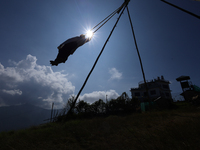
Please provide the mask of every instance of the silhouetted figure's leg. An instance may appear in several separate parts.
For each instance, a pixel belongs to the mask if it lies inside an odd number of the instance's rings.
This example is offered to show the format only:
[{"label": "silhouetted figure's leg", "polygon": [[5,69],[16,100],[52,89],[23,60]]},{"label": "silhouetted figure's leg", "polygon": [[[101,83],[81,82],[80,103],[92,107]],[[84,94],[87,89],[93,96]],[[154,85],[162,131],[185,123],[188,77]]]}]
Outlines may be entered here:
[{"label": "silhouetted figure's leg", "polygon": [[64,49],[60,49],[58,54],[55,60],[54,61],[50,61],[51,65],[54,66],[55,65],[56,66],[61,63],[65,63],[65,61],[69,58],[67,57],[71,54],[66,54],[65,50]]},{"label": "silhouetted figure's leg", "polygon": [[59,48],[59,52],[55,60],[54,61],[50,61],[50,62],[52,66],[56,65],[56,66],[60,63],[65,63],[66,62],[68,58],[71,53],[71,50],[75,48],[76,48],[77,45],[76,42],[72,42],[70,43],[69,43],[65,45],[60,49]]}]

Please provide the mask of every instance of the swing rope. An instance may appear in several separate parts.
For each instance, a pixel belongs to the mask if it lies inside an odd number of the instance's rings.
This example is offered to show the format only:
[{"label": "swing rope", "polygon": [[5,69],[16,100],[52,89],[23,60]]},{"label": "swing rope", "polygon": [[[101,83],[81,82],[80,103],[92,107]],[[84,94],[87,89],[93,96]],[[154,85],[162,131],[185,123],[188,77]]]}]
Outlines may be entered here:
[{"label": "swing rope", "polygon": [[[91,31],[95,29],[96,28],[97,28],[93,33],[97,32],[100,28],[104,26],[115,14],[120,12],[121,10],[125,5],[126,3],[127,5],[127,1],[125,1],[121,6],[114,11],[99,23],[90,30]],[[97,26],[101,25],[100,26],[100,27]]]},{"label": "swing rope", "polygon": [[105,23],[106,23],[118,12],[115,13],[108,19],[98,28],[92,33],[94,33],[98,31],[99,29],[105,25]]},{"label": "swing rope", "polygon": [[79,92],[76,97],[74,101],[73,101],[69,111],[67,112],[66,116],[70,114],[72,111],[72,110],[75,106],[76,102],[78,98],[85,86],[88,80],[96,65],[101,55],[105,48],[105,47],[111,36],[119,21],[119,20],[121,17],[124,11],[128,4],[127,2],[126,5],[122,6],[124,7],[117,20],[111,32],[110,33],[110,34],[107,39],[104,45],[97,58],[94,64],[87,77],[88,78],[86,78],[84,83],[79,91]]},{"label": "swing rope", "polygon": [[136,48],[139,59],[142,72],[145,85],[147,96],[148,99],[150,100],[148,92],[148,87],[146,81],[146,79],[144,71],[141,57],[139,52],[138,45],[137,43],[135,34],[132,22],[130,15],[130,13],[127,5],[127,11],[130,23],[131,27],[134,40],[134,41]]},{"label": "swing rope", "polygon": [[120,8],[117,9],[109,15],[99,23],[94,27],[90,30],[93,30],[101,24],[108,18],[114,14],[116,14],[116,13],[119,9]]}]

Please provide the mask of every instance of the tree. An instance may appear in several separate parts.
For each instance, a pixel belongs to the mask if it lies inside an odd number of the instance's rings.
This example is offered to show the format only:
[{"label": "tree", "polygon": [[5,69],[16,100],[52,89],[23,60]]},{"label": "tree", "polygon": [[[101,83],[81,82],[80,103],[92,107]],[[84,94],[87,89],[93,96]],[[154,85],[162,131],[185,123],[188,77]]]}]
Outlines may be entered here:
[{"label": "tree", "polygon": [[90,105],[86,102],[82,100],[78,102],[76,106],[76,109],[78,113],[85,113],[89,111],[89,107]]},{"label": "tree", "polygon": [[116,99],[113,99],[108,102],[107,101],[106,108],[106,112],[110,114],[114,114],[125,113],[135,112],[137,105],[139,105],[138,100],[137,98],[130,99],[126,93],[125,91],[123,94]]},{"label": "tree", "polygon": [[106,105],[104,101],[100,99],[98,101],[94,102],[91,106],[92,112],[94,112],[96,114],[100,114],[105,113],[105,107]]}]

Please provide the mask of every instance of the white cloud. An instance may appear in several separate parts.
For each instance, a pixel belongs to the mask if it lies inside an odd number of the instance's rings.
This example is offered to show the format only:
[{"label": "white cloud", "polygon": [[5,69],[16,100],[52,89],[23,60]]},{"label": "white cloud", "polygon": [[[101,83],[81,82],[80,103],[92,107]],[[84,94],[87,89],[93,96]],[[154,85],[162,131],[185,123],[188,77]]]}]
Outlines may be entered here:
[{"label": "white cloud", "polygon": [[111,90],[107,91],[95,91],[91,93],[87,93],[79,97],[80,100],[83,100],[89,103],[92,103],[99,100],[100,99],[104,100],[105,102],[106,98],[106,94],[107,96],[107,100],[115,99],[115,98],[119,97],[119,94],[114,90]]},{"label": "white cloud", "polygon": [[[0,63],[0,71],[2,71],[4,70],[4,66]],[[1,73],[2,72],[0,72],[0,73]]]},{"label": "white cloud", "polygon": [[22,95],[22,91],[18,90],[20,89],[14,90],[16,89],[12,90],[7,90],[3,89],[2,91],[5,93],[12,95]]},{"label": "white cloud", "polygon": [[62,107],[66,102],[70,95],[74,93],[75,88],[72,84],[67,78],[67,74],[63,74],[62,72],[54,72],[50,66],[42,66],[37,64],[37,57],[30,55],[28,55],[25,60],[22,60],[18,62],[12,62],[13,67],[4,67],[0,62],[0,104],[8,105],[12,105],[20,103],[27,103],[27,102],[44,107],[50,107],[53,101],[56,105]]},{"label": "white cloud", "polygon": [[[53,101],[56,108],[62,108],[67,101],[70,96],[74,94],[75,88],[72,84],[68,79],[75,75],[71,74],[66,74],[62,71],[58,72],[54,72],[50,66],[42,66],[37,64],[37,58],[31,55],[27,55],[26,59],[16,62],[9,60],[11,67],[5,67],[0,62],[0,106],[14,105],[26,103],[30,103],[36,105],[46,108],[50,108]],[[95,91],[91,93],[87,93],[79,97],[79,99],[92,103],[100,99],[105,100],[107,95],[108,100],[117,98],[120,95],[114,90],[107,91]],[[122,75],[115,67],[109,70],[111,75],[111,79],[121,79]]]},{"label": "white cloud", "polygon": [[122,73],[121,73],[115,68],[111,68],[109,71],[109,72],[111,75],[110,80],[119,79],[123,78],[122,77]]}]

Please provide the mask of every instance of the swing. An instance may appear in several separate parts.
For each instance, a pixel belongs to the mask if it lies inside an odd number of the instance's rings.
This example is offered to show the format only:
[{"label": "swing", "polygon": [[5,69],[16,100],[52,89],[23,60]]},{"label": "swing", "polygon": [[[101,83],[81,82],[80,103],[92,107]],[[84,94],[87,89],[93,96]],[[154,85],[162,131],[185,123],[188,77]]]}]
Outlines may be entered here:
[{"label": "swing", "polygon": [[[90,30],[86,33],[86,37],[88,33],[88,37],[90,37],[95,33],[109,21],[117,12],[119,14],[123,7],[129,3],[131,1],[129,0],[125,0],[125,2],[118,8],[109,15],[95,26]],[[98,28],[94,31],[92,31],[92,30],[96,29],[94,28]]]},{"label": "swing", "polygon": [[[98,24],[93,28],[92,27],[91,31],[95,29],[96,28],[97,28],[93,33],[97,32],[104,24],[105,26],[105,23],[109,21],[116,13],[120,13],[120,14],[113,28],[104,45],[97,58],[93,66],[86,79],[84,83],[79,91],[79,92],[76,97],[74,101],[73,101],[69,111],[67,112],[66,116],[68,116],[72,111],[72,110],[74,107],[78,98],[85,86],[88,80],[96,65],[101,55],[104,50],[104,49],[112,34],[122,15],[126,7],[128,12],[129,12],[128,9],[128,2],[129,4],[130,0],[125,0],[125,2],[117,9],[107,17]],[[99,25],[101,26],[99,27],[98,27]],[[122,13],[121,11],[122,9]],[[101,25],[99,24],[103,24]]]},{"label": "swing", "polygon": [[59,51],[57,56],[55,60],[50,60],[50,64],[53,66],[56,66],[61,63],[65,63],[70,55],[72,55],[76,50],[76,49],[92,39],[93,34],[96,32],[108,22],[116,13],[120,13],[121,9],[131,0],[125,0],[125,2],[117,9],[109,15],[94,27],[85,34],[81,34],[80,36],[74,37],[67,40],[58,46]]},{"label": "swing", "polygon": [[[105,43],[96,60],[91,70],[85,80],[74,101],[73,101],[71,106],[68,112],[61,117],[63,117],[67,118],[67,117],[72,111],[72,110],[75,106],[77,100],[82,91],[86,84],[89,78],[97,63],[105,47],[113,32],[119,20],[125,9],[126,7],[127,9],[128,15],[131,26],[133,36],[136,48],[140,62],[142,72],[145,85],[146,89],[147,96],[150,101],[150,99],[149,98],[147,85],[143,68],[142,61],[140,56],[139,51],[137,44],[135,35],[131,19],[128,7],[130,0],[125,0],[125,2],[117,9],[103,20],[98,24],[90,30],[92,33],[93,34],[96,32],[117,13],[120,14],[112,30]],[[194,15],[184,10],[182,11],[184,11],[198,18],[200,17],[198,16]],[[164,0],[160,0],[162,1],[171,5],[172,4],[167,2]],[[98,28],[94,31],[92,32],[93,29]],[[56,117],[54,118],[50,118],[53,119],[58,118]],[[179,9],[181,8],[177,7],[175,7]],[[101,26],[99,27],[98,27],[99,25]],[[122,13],[121,11],[122,9]],[[101,25],[99,24],[103,24]]]}]

